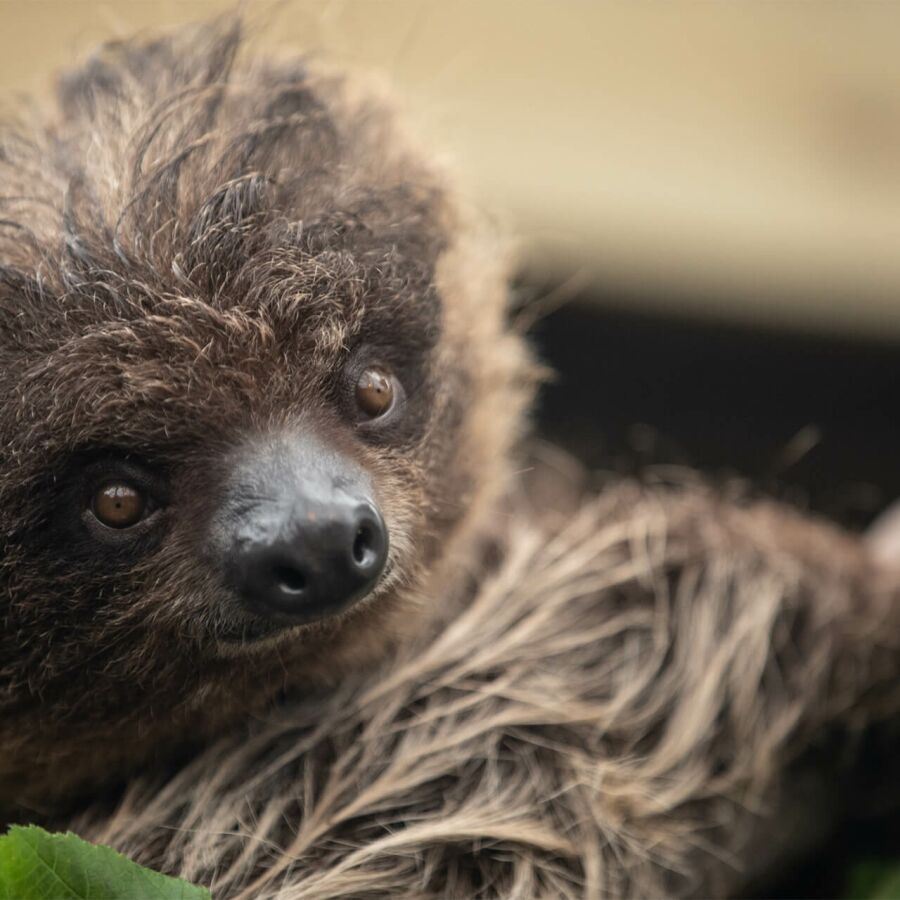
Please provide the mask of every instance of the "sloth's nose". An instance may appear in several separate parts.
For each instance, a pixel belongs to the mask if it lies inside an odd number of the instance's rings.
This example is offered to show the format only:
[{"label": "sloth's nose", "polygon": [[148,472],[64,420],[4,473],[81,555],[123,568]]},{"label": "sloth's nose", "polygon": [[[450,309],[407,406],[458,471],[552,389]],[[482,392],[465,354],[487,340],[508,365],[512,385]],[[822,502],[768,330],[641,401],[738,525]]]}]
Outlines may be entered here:
[{"label": "sloth's nose", "polygon": [[[328,503],[297,502],[274,527],[260,529],[257,540],[243,541],[234,549],[231,560],[234,585],[240,596],[258,613],[287,616],[298,621],[310,621],[345,610],[371,590],[386,564],[388,541],[384,520],[371,503],[355,503],[336,498]],[[266,512],[269,518],[278,511],[270,509]]]},{"label": "sloth's nose", "polygon": [[229,479],[222,507],[212,526],[210,549],[223,561],[224,574],[234,593],[253,614],[272,620],[272,626],[314,621],[345,610],[372,590],[385,567],[388,554],[388,531],[376,502],[368,473],[353,459],[308,434],[286,434],[251,442],[239,457]]}]

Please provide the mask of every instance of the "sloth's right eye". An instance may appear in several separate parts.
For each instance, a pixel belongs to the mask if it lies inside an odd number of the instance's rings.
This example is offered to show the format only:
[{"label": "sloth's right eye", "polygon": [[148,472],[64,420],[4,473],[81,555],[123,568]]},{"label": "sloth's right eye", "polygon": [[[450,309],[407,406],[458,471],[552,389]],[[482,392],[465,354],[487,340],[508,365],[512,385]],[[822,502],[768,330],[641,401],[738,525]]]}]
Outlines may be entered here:
[{"label": "sloth's right eye", "polygon": [[98,488],[91,499],[90,508],[95,518],[108,528],[123,529],[131,527],[143,519],[147,510],[147,497],[136,485],[124,480],[117,480],[105,484]]},{"label": "sloth's right eye", "polygon": [[146,540],[154,535],[159,536],[166,519],[162,514],[168,502],[168,487],[161,473],[131,459],[110,457],[102,457],[87,465],[81,474],[81,520],[92,539],[120,548],[131,546],[146,545]]}]

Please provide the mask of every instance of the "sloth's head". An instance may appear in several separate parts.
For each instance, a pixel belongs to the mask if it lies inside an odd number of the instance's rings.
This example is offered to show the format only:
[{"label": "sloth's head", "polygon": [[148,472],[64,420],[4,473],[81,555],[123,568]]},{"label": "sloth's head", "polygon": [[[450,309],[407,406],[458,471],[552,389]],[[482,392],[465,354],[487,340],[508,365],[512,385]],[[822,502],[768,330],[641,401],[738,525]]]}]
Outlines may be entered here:
[{"label": "sloth's head", "polygon": [[505,326],[504,261],[469,226],[433,169],[402,141],[384,105],[333,76],[311,74],[302,64],[238,63],[236,29],[216,27],[108,48],[60,84],[56,111],[8,124],[0,136],[0,784],[24,785],[22,796],[37,796],[143,755],[177,735],[209,731],[286,689],[303,690],[367,663],[418,616],[436,573],[447,573],[501,488],[531,377],[519,341]]}]

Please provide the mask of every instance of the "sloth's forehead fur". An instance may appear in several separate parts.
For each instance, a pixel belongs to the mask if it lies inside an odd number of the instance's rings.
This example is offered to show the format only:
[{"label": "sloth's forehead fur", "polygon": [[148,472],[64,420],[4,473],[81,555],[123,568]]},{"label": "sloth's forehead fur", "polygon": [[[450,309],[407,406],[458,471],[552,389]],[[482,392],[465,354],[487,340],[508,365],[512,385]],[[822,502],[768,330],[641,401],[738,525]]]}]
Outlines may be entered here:
[{"label": "sloth's forehead fur", "polygon": [[58,110],[49,121],[13,123],[0,132],[0,180],[6,185],[0,205],[0,344],[17,384],[42,418],[41,398],[78,403],[71,422],[100,410],[107,425],[118,404],[132,411],[142,403],[185,403],[196,412],[213,382],[219,392],[284,400],[288,380],[292,392],[332,370],[357,343],[383,345],[408,363],[426,361],[445,327],[435,276],[439,257],[447,250],[454,214],[434,173],[398,138],[389,113],[370,95],[356,95],[339,77],[311,74],[304,63],[249,65],[237,60],[241,40],[236,26],[198,28],[164,40],[108,47],[58,86]]}]

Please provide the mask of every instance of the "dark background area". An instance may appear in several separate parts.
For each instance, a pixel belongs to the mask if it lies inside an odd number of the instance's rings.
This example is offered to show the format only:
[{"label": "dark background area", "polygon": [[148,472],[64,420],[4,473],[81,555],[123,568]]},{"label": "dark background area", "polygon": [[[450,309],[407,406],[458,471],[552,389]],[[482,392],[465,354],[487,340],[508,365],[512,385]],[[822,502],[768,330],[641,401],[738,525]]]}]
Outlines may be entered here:
[{"label": "dark background area", "polygon": [[593,468],[631,475],[653,465],[684,465],[698,468],[715,480],[740,478],[754,487],[858,529],[866,526],[884,507],[900,497],[900,426],[897,397],[900,386],[900,346],[859,339],[736,326],[676,316],[642,314],[626,311],[627,303],[597,303],[579,297],[537,323],[532,333],[542,357],[558,375],[543,391],[538,412],[538,429]]}]

